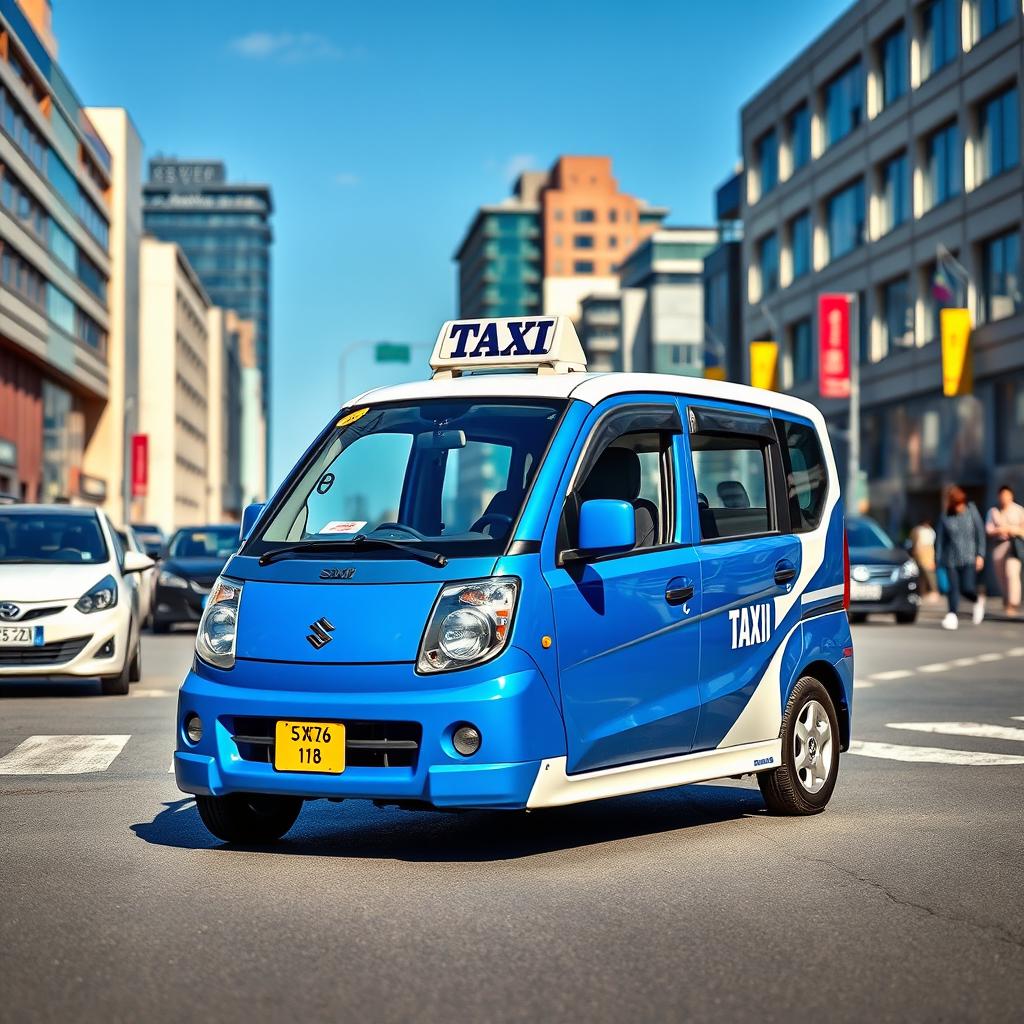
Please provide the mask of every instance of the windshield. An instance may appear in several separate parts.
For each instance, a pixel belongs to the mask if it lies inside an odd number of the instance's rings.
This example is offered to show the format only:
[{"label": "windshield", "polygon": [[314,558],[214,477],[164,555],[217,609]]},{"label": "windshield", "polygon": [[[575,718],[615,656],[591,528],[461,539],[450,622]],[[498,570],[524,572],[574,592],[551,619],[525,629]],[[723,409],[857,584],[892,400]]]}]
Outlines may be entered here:
[{"label": "windshield", "polygon": [[235,526],[221,526],[179,530],[173,537],[169,549],[170,558],[227,558],[235,552],[239,543],[239,528]]},{"label": "windshield", "polygon": [[0,514],[0,563],[44,563],[67,564],[100,563],[107,561],[107,548],[95,515],[41,512],[29,514]]},{"label": "windshield", "polygon": [[[412,544],[449,555],[491,555],[503,551],[538,465],[566,403],[561,400],[509,399],[433,399],[411,404],[356,408],[345,412],[306,465],[290,483],[276,510],[247,553],[261,554],[284,543],[350,540],[360,535]],[[380,552],[369,545],[359,555],[380,558]],[[389,549],[386,558],[408,557]]]},{"label": "windshield", "polygon": [[890,538],[877,523],[869,519],[856,519],[847,521],[847,531],[849,548],[891,548],[895,546]]}]

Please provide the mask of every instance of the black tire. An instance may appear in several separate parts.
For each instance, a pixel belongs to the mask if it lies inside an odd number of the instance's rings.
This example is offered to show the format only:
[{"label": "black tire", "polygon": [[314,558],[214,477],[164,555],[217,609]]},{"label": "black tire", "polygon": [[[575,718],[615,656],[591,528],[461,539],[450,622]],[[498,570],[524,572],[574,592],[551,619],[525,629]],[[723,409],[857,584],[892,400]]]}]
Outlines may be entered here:
[{"label": "black tire", "polygon": [[246,844],[261,844],[274,842],[284,836],[296,821],[302,807],[302,798],[239,793],[218,797],[196,796],[197,809],[204,824],[215,837],[229,843]]},{"label": "black tire", "polygon": [[169,623],[159,621],[153,618],[152,623],[152,633],[161,635],[169,633],[171,627]]},{"label": "black tire", "polygon": [[867,613],[861,612],[851,612],[849,616],[851,623],[856,624],[864,624],[867,620]]},{"label": "black tire", "polygon": [[142,666],[141,641],[137,639],[133,654],[131,659],[129,673],[129,678],[132,683],[140,681],[142,676]]},{"label": "black tire", "polygon": [[[806,815],[820,813],[827,804],[834,790],[838,775],[840,738],[836,713],[831,698],[822,684],[814,677],[804,676],[796,683],[786,707],[781,728],[782,748],[782,763],[779,768],[758,774],[757,779],[768,810],[773,814],[788,815]],[[808,769],[797,769],[797,727],[812,701],[827,715],[829,731],[828,757],[830,762],[824,782],[814,792],[802,776]],[[811,758],[821,754],[816,742],[810,749]],[[819,768],[824,762],[819,760],[815,763]]]},{"label": "black tire", "polygon": [[918,617],[918,613],[917,609],[895,612],[895,621],[899,624],[912,624],[916,622]]},{"label": "black tire", "polygon": [[121,696],[129,694],[131,678],[131,657],[127,656],[121,670],[117,675],[100,678],[102,695],[116,695]]}]

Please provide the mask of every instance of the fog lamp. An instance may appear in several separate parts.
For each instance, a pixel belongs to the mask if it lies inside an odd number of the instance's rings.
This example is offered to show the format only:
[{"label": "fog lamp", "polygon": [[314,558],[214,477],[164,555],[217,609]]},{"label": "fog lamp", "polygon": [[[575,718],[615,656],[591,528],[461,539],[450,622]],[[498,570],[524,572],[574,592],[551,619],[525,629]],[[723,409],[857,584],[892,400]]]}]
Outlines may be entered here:
[{"label": "fog lamp", "polygon": [[452,741],[455,750],[460,754],[467,757],[471,756],[479,750],[481,743],[481,735],[478,729],[471,725],[463,725],[454,730]]},{"label": "fog lamp", "polygon": [[185,720],[185,732],[189,741],[194,744],[198,744],[202,738],[203,732],[203,726],[200,717],[194,713],[190,713]]}]

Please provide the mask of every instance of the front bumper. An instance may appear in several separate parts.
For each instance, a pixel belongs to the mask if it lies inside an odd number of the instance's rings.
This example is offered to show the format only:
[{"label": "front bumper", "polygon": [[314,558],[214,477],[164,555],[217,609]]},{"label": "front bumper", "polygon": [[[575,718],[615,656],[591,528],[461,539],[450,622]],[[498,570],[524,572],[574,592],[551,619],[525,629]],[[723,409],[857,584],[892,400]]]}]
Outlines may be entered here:
[{"label": "front bumper", "polygon": [[210,589],[191,583],[187,588],[165,586],[158,584],[155,589],[152,611],[153,620],[157,623],[171,625],[181,623],[198,623],[202,616],[204,600]]},{"label": "front bumper", "polygon": [[[188,674],[179,694],[175,772],[178,787],[188,793],[219,796],[234,792],[253,792],[317,798],[359,798],[432,805],[441,808],[525,808],[542,760],[565,755],[565,736],[559,709],[536,664],[523,652],[512,648],[494,662],[472,669],[436,676],[416,676],[412,664],[325,666],[239,661],[229,673],[200,666]],[[350,765],[339,775],[276,771],[272,763],[252,759],[252,750],[233,739],[240,721],[283,719],[372,723],[414,723],[420,727],[419,747],[413,763],[395,767]],[[473,723],[483,735],[481,749],[469,759],[456,754],[450,743],[452,728],[463,723]],[[198,714],[204,723],[204,738],[195,746],[183,736],[183,721],[189,713]],[[360,689],[339,691],[337,685],[354,684],[358,678]]]},{"label": "front bumper", "polygon": [[[24,614],[19,621],[9,624],[42,627],[42,645],[31,647],[0,647],[0,677],[49,677],[53,676],[90,677],[116,675],[122,668],[128,645],[131,611],[123,592],[114,608],[85,615],[75,610],[73,601],[25,603],[21,605]],[[64,604],[58,612],[27,618],[23,617],[38,609]]]},{"label": "front bumper", "polygon": [[850,611],[854,613],[877,614],[887,613],[908,612],[917,609],[920,603],[917,579],[911,579],[883,584],[880,596],[875,600],[850,600]]}]

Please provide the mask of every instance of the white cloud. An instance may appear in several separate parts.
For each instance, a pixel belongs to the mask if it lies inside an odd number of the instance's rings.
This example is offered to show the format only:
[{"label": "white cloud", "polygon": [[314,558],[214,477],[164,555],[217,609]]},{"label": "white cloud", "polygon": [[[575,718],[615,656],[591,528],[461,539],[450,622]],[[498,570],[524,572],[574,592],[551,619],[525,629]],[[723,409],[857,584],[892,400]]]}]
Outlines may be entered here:
[{"label": "white cloud", "polygon": [[525,171],[536,168],[537,164],[537,158],[532,154],[528,154],[523,153],[513,155],[506,160],[502,166],[501,170],[502,176],[510,181],[514,181],[519,175]]},{"label": "white cloud", "polygon": [[298,63],[319,60],[338,60],[346,56],[345,52],[324,35],[311,32],[298,33],[255,31],[231,40],[228,47],[235,53],[248,59],[261,60],[271,59],[283,63]]},{"label": "white cloud", "polygon": [[335,174],[333,180],[336,185],[342,187],[353,187],[359,184],[360,180],[359,176],[351,172],[340,172]]}]

